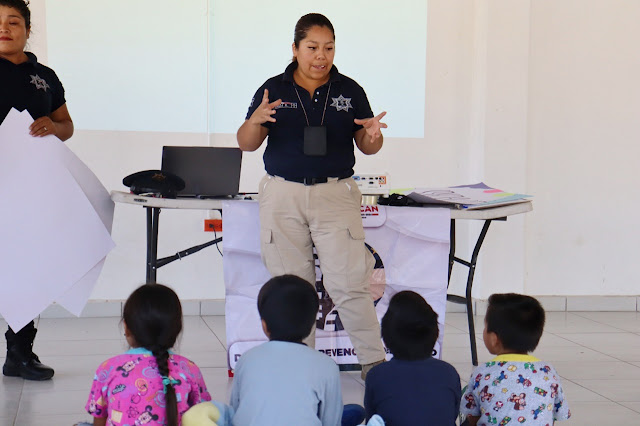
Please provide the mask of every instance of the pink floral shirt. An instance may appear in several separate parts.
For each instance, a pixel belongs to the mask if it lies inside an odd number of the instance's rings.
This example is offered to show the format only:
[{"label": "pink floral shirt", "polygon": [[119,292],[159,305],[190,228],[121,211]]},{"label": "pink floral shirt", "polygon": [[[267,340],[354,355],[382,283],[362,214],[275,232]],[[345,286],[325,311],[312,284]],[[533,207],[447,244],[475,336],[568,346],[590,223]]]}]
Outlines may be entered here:
[{"label": "pink floral shirt", "polygon": [[[118,426],[165,425],[165,405],[164,386],[154,357],[148,349],[136,348],[123,354],[108,359],[99,366],[96,372],[86,408],[93,417],[107,418],[107,425]],[[174,385],[178,403],[179,420],[184,412],[192,406],[198,403],[211,400],[199,368],[185,357],[175,354],[169,354],[169,378],[180,383]]]}]

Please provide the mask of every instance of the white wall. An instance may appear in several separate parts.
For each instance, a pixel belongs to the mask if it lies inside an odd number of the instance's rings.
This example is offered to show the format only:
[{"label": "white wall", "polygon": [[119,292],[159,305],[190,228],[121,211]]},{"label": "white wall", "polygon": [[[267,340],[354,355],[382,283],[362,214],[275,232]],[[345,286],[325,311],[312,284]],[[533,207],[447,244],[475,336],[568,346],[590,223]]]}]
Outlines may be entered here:
[{"label": "white wall", "polygon": [[640,2],[593,0],[554,1],[550,0],[520,1],[475,1],[476,16],[488,15],[480,22],[487,30],[474,35],[480,50],[486,49],[486,67],[480,79],[486,82],[482,106],[471,114],[484,114],[483,138],[484,179],[494,185],[535,195],[533,212],[525,218],[511,218],[507,224],[494,224],[482,261],[482,281],[474,295],[484,298],[493,292],[511,289],[537,295],[635,295],[639,293],[633,258],[639,234],[633,212],[639,206],[636,197],[638,141],[640,134],[640,83],[637,78],[640,67],[640,52],[635,43],[640,33],[636,24],[640,18]]},{"label": "white wall", "polygon": [[527,271],[526,290],[544,294],[597,294],[626,295],[639,293],[636,259],[640,234],[636,212],[640,206],[638,198],[638,163],[640,132],[640,50],[636,42],[640,37],[640,2],[621,0],[578,0],[568,1],[531,1],[531,40],[527,158],[528,190],[537,195],[536,210],[528,220],[526,235]]},{"label": "white wall", "polygon": [[[640,207],[635,188],[640,126],[640,55],[636,40],[640,39],[640,2],[621,0],[428,0],[425,137],[421,139],[386,139],[384,149],[374,157],[358,156],[357,172],[389,172],[394,186],[440,186],[482,181],[500,188],[534,195],[534,212],[493,224],[484,245],[473,296],[483,298],[496,291],[521,291],[535,295],[639,295],[634,265],[635,243],[640,237],[634,213]],[[78,131],[68,145],[93,169],[108,189],[124,190],[120,181],[127,173],[159,166],[162,144],[234,145],[234,134],[179,134],[127,132]],[[110,255],[92,299],[124,299],[144,278],[145,247],[144,212],[137,206],[117,205],[113,235],[118,246]],[[175,285],[181,297],[192,299],[219,299],[224,297],[220,256],[213,247],[159,270],[158,279]],[[161,215],[160,256],[168,255],[209,238],[201,229],[206,212],[179,212],[164,210]],[[252,191],[263,171],[260,152],[245,154],[241,190]],[[458,248],[467,256],[480,224],[464,224],[458,227]],[[32,49],[46,59],[46,38],[32,40]],[[456,269],[451,291],[460,293],[463,288],[462,269]],[[34,17],[43,11],[43,0],[33,0]],[[372,58],[384,61],[384,53],[372,49]],[[398,75],[390,77],[402,79],[402,64],[398,64]],[[47,24],[39,19],[40,36]]]}]

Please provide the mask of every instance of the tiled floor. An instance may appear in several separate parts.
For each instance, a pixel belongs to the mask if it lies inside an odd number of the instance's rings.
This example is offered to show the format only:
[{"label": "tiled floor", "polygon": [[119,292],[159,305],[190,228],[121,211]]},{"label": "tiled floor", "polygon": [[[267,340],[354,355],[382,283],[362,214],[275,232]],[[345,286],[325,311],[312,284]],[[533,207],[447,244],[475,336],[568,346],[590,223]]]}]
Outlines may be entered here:
[{"label": "tiled floor", "polygon": [[[552,363],[563,378],[563,385],[573,413],[573,418],[561,425],[600,425],[637,424],[640,413],[640,313],[601,312],[568,313],[548,312],[545,333],[535,355]],[[20,379],[3,377],[0,383],[0,425],[41,426],[73,425],[76,421],[89,418],[83,411],[94,370],[101,361],[126,349],[119,318],[81,318],[76,319],[44,319],[39,322],[35,350],[45,363],[55,368],[56,374],[53,380],[44,382],[27,382]],[[177,352],[194,360],[202,370],[208,387],[214,399],[227,402],[232,380],[227,379],[224,316],[206,316],[202,317],[185,317],[185,329]],[[448,313],[446,320],[445,337],[443,353],[445,359],[456,367],[463,381],[468,380],[471,370],[466,314]],[[358,373],[342,373],[344,403],[362,403],[364,388]],[[487,360],[491,357],[483,346],[481,336],[483,317],[477,316],[476,320],[478,349],[480,362]],[[2,338],[0,362],[4,363],[5,346]],[[6,324],[0,320],[0,327],[6,330]]]}]

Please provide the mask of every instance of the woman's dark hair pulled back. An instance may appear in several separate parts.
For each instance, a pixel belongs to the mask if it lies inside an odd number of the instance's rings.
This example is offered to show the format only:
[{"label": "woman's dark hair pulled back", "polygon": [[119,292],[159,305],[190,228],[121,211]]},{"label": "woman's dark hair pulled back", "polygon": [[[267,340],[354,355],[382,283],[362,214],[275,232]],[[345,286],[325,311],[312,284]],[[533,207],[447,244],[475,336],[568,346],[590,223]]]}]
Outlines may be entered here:
[{"label": "woman's dark hair pulled back", "polygon": [[[137,346],[151,351],[155,358],[160,375],[164,378],[169,377],[169,349],[174,346],[178,336],[182,330],[182,312],[180,300],[175,292],[168,287],[161,284],[145,284],[134,291],[126,301],[123,311],[123,319]],[[178,418],[177,399],[173,385],[168,385],[165,392],[166,414],[167,426],[178,426]]]},{"label": "woman's dark hair pulled back", "polygon": [[29,7],[29,1],[21,0],[0,0],[0,6],[3,6],[13,8],[18,11],[25,21],[25,25],[27,29],[30,29],[31,23],[30,17],[31,15]]},{"label": "woman's dark hair pulled back", "polygon": [[[305,39],[309,30],[315,26],[329,28],[332,33],[335,41],[335,33],[333,25],[328,18],[321,14],[317,13],[310,13],[301,17],[296,24],[294,31],[294,44],[296,48],[299,48],[301,40]],[[293,59],[294,63],[296,60],[294,57]]]}]

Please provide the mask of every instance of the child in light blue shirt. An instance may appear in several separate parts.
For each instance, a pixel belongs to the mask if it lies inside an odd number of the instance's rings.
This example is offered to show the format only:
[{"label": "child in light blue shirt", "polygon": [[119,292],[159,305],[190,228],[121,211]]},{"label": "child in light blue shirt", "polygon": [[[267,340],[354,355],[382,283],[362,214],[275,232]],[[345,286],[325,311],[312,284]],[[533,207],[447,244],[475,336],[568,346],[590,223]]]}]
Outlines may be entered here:
[{"label": "child in light blue shirt", "polygon": [[[275,425],[336,426],[342,424],[343,412],[340,375],[338,367],[331,358],[305,345],[302,341],[310,332],[315,323],[319,302],[316,290],[310,283],[296,276],[286,275],[270,279],[260,290],[257,303],[263,329],[270,341],[243,353],[236,366],[230,404],[235,411],[232,423],[236,426],[258,425],[263,426]],[[357,406],[348,408],[349,415],[355,409],[360,415],[352,424],[360,424],[364,418],[364,408]]]}]

